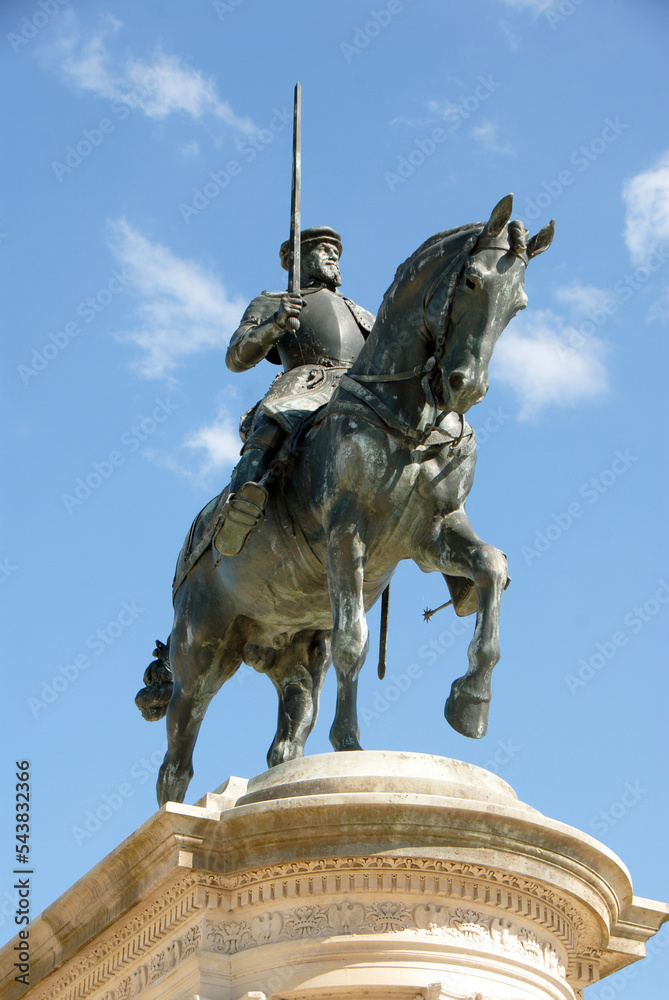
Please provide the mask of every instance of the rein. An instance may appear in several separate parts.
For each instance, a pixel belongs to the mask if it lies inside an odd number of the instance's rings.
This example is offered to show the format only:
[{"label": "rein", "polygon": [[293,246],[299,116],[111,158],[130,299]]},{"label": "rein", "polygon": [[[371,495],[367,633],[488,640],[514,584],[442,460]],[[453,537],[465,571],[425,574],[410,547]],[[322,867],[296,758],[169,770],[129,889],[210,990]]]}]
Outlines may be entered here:
[{"label": "rein", "polygon": [[[453,303],[460,280],[470,257],[471,250],[477,243],[480,233],[469,236],[466,245],[447,269],[436,278],[428,288],[423,298],[423,325],[431,333],[427,320],[427,310],[438,289],[447,278],[450,282],[445,309],[444,319],[435,338],[435,351],[424,363],[409,370],[395,373],[360,374],[347,371],[341,378],[345,388],[364,402],[391,428],[414,440],[424,442],[435,429],[439,411],[436,405],[430,382],[436,368],[440,371],[450,323]],[[421,386],[427,402],[432,410],[432,416],[424,431],[419,431],[401,421],[364,383],[385,383],[405,380],[421,376]],[[457,448],[463,440],[465,423],[464,416],[460,414],[461,425],[459,436],[452,442],[451,453]]]}]

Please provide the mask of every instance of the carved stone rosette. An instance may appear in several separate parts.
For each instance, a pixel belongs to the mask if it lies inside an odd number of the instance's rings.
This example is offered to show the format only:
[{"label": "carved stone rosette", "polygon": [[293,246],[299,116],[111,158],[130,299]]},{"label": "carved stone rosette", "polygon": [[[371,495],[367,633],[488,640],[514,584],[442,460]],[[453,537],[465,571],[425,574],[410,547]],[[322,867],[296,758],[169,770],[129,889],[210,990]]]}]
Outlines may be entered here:
[{"label": "carved stone rosette", "polygon": [[586,986],[644,955],[644,943],[669,915],[667,905],[634,899],[627,871],[613,854],[585,834],[548,819],[520,802],[506,783],[479,768],[446,759],[413,754],[369,752],[317,756],[285,764],[248,782],[235,778],[193,807],[170,804],[44,913],[31,927],[33,954],[29,988],[0,978],[0,994],[12,1000],[229,1000],[509,1000],[574,1000]]}]

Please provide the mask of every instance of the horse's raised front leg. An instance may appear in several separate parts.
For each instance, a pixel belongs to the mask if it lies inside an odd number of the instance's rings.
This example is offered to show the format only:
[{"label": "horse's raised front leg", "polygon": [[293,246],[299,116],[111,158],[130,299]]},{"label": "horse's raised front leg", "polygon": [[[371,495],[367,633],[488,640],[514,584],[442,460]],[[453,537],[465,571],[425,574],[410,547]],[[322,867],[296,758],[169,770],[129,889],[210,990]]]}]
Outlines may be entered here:
[{"label": "horse's raised front leg", "polygon": [[288,648],[280,652],[268,674],[277,689],[279,700],[277,733],[267,755],[267,761],[269,768],[304,755],[305,742],[316,721],[321,689],[330,658],[329,632],[324,631],[299,633]]},{"label": "horse's raised front leg", "polygon": [[504,553],[483,541],[476,535],[466,514],[461,510],[444,518],[439,531],[439,569],[446,573],[471,579],[475,583],[478,607],[474,634],[468,649],[469,668],[466,674],[454,681],[445,708],[446,719],[455,730],[468,737],[481,738],[486,734],[488,723],[492,672],[500,657],[499,636],[499,615],[502,593],[508,581],[508,567]]},{"label": "horse's raised front leg", "polygon": [[364,569],[366,560],[365,548],[356,519],[356,511],[347,510],[341,516],[330,522],[328,537],[328,582],[333,619],[332,646],[332,659],[337,677],[337,699],[335,716],[330,732],[330,742],[336,751],[361,750],[357,714],[357,692],[358,676],[368,651],[369,637],[363,602]]}]

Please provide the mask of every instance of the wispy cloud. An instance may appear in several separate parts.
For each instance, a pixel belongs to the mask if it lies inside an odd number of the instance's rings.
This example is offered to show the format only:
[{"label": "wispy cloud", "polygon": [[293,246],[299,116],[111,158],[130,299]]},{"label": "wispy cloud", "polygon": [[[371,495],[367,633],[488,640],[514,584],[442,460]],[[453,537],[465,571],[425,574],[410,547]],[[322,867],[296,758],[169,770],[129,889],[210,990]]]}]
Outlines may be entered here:
[{"label": "wispy cloud", "polygon": [[499,24],[500,29],[506,40],[510,50],[515,52],[520,49],[520,40],[517,34],[514,32],[506,21],[502,20]]},{"label": "wispy cloud", "polygon": [[175,113],[187,114],[198,121],[208,114],[220,119],[228,125],[245,134],[253,133],[258,129],[249,118],[237,116],[227,101],[220,98],[214,80],[185,64],[179,56],[166,54],[159,48],[149,61],[127,55],[123,57],[110,51],[111,44],[122,31],[123,22],[110,14],[103,14],[96,29],[83,28],[74,10],[63,11],[58,23],[59,31],[54,41],[40,48],[40,57],[45,64],[57,67],[71,86],[109,100],[118,100],[140,109],[149,119],[162,120]]},{"label": "wispy cloud", "polygon": [[660,296],[650,307],[647,314],[647,322],[659,321],[664,324],[669,324],[669,287],[665,287]]},{"label": "wispy cloud", "polygon": [[501,141],[499,138],[499,125],[488,118],[471,128],[470,134],[486,151],[510,155],[514,155],[514,149],[508,141]]},{"label": "wispy cloud", "polygon": [[449,99],[430,99],[427,103],[428,109],[431,114],[447,119],[458,113],[459,107],[456,103]]},{"label": "wispy cloud", "polygon": [[543,410],[552,406],[571,406],[598,399],[608,391],[608,378],[603,359],[605,346],[597,337],[589,337],[577,351],[569,347],[569,336],[575,329],[565,323],[564,319],[547,309],[527,312],[514,320],[513,326],[505,331],[497,345],[491,368],[491,376],[506,384],[518,395],[520,403],[519,420],[533,419]]},{"label": "wispy cloud", "polygon": [[133,328],[116,334],[121,340],[135,345],[142,353],[133,366],[143,377],[159,377],[167,375],[189,356],[202,350],[226,348],[230,335],[237,326],[246,304],[241,298],[231,298],[217,278],[196,262],[178,258],[166,246],[152,242],[131,226],[123,217],[109,223],[111,234],[109,244],[116,259],[132,276],[132,290],[137,297],[136,322]]},{"label": "wispy cloud", "polygon": [[567,285],[558,287],[555,291],[555,295],[558,300],[569,307],[575,313],[584,313],[596,309],[603,309],[605,305],[611,298],[611,292],[593,285],[583,285],[576,280]]},{"label": "wispy cloud", "polygon": [[641,264],[652,250],[669,244],[669,150],[664,153],[653,167],[635,176],[624,185],[623,198],[626,207],[625,230],[625,241],[634,264]]},{"label": "wispy cloud", "polygon": [[502,0],[505,5],[521,11],[528,10],[537,16],[549,8],[554,5],[555,0]]},{"label": "wispy cloud", "polygon": [[417,118],[411,119],[403,116],[399,116],[390,120],[390,126],[396,126],[401,125],[409,128],[424,127],[433,123],[434,119],[432,118]]},{"label": "wispy cloud", "polygon": [[231,417],[226,406],[221,405],[212,421],[204,424],[188,435],[184,442],[171,454],[150,450],[145,451],[146,457],[160,467],[169,470],[199,486],[213,484],[219,491],[225,485],[233,468],[239,459],[241,444],[238,432],[237,421]]},{"label": "wispy cloud", "polygon": [[178,148],[182,155],[189,158],[192,157],[198,157],[200,152],[199,143],[195,140],[187,143],[180,143]]}]

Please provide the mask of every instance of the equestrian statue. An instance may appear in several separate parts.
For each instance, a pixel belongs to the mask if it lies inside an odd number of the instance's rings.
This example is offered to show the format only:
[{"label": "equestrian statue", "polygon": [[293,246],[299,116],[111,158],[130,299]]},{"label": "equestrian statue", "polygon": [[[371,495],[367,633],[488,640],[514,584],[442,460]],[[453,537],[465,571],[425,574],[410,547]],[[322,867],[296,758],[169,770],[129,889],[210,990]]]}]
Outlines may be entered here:
[{"label": "equestrian statue", "polygon": [[398,269],[375,317],[338,294],[341,237],[327,226],[299,231],[299,203],[294,184],[291,239],[280,251],[290,275],[288,293],[263,294],[252,301],[231,341],[226,362],[236,372],[267,358],[285,366],[266,396],[242,421],[243,452],[229,486],[196,517],[179,556],[173,587],[175,619],[168,642],[158,644],[136,701],[146,719],[167,718],[168,747],[157,781],[158,802],[183,801],[192,775],[193,750],[209,701],[244,663],[269,676],[278,693],[278,727],[266,759],[271,767],[300,756],[316,720],[324,674],[332,661],[337,677],[337,704],[329,739],[336,751],[360,750],[356,698],[358,677],[369,648],[366,613],[386,591],[399,562],[410,558],[424,571],[444,574],[457,615],[477,614],[466,673],[454,681],[445,706],[446,720],[462,735],[478,739],[487,733],[492,670],[499,659],[499,615],[501,596],[509,580],[505,554],[476,536],[465,510],[476,463],[476,441],[465,415],[488,391],[488,367],[496,341],[513,316],[528,303],[523,282],[528,261],[551,246],[553,221],[531,238],[520,221],[511,221],[512,195],[497,203],[488,220],[440,232],[423,243]]}]

